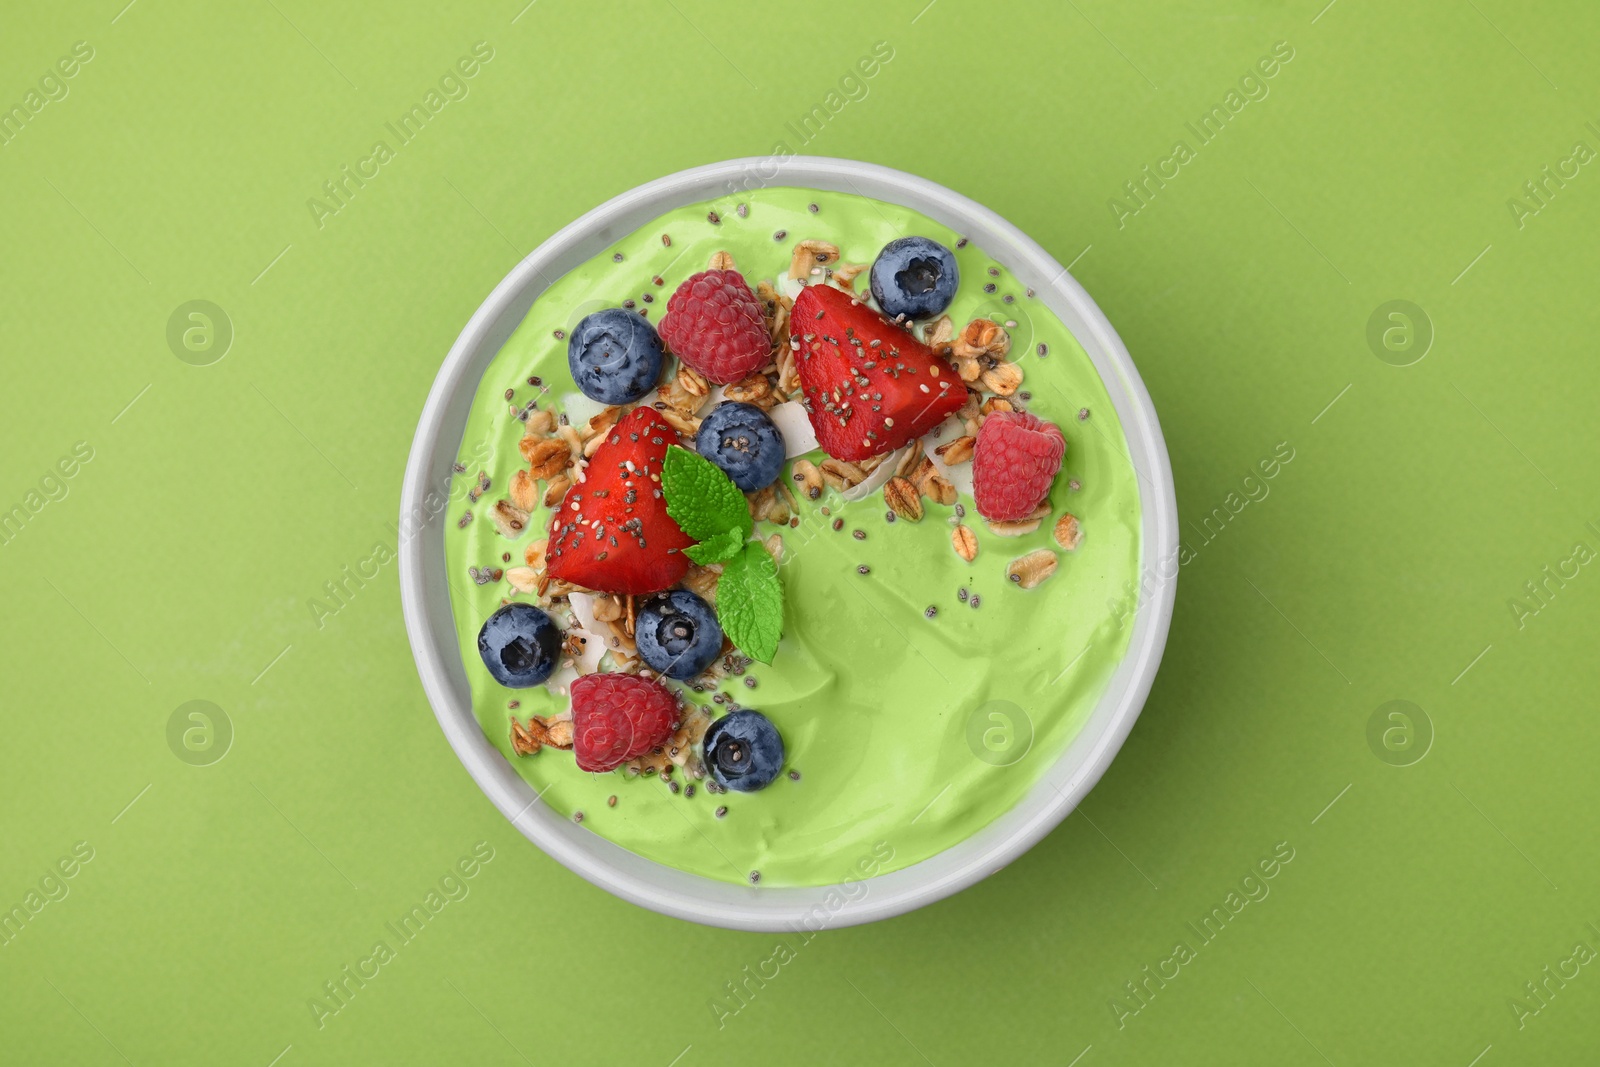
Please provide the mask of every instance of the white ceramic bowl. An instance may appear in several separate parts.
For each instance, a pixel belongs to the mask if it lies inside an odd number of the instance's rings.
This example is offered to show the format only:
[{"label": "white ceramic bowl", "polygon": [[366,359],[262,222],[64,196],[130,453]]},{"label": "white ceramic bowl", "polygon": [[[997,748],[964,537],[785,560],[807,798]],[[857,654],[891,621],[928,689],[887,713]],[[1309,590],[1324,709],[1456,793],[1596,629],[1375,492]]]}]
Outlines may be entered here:
[{"label": "white ceramic bowl", "polygon": [[[424,406],[405,473],[401,497],[400,582],[405,623],[424,689],[445,735],[472,777],[505,816],[532,842],[581,877],[625,899],[671,916],[734,929],[761,931],[853,925],[901,914],[952,894],[1005,867],[1053,829],[1098,781],[1126,738],[1146,699],[1164,649],[1175,593],[1178,545],[1175,496],[1169,461],[1153,404],[1119,336],[1087,293],[1047,251],[994,212],[933,182],[881,166],[849,160],[798,157],[734,160],[693,168],[644,184],[599,206],[553,235],[513,269],[472,316],[447,356]],[[484,370],[548,284],[657,216],[694,201],[729,198],[756,187],[788,185],[860,194],[911,207],[965,235],[1026,285],[1064,322],[1087,351],[1111,395],[1139,480],[1142,520],[1141,602],[1135,615],[1129,650],[1084,728],[1020,803],[965,841],[910,867],[855,885],[847,895],[832,887],[789,888],[744,887],[689,874],[635,855],[550,810],[485,736],[473,714],[445,577],[443,498],[471,404]]]}]

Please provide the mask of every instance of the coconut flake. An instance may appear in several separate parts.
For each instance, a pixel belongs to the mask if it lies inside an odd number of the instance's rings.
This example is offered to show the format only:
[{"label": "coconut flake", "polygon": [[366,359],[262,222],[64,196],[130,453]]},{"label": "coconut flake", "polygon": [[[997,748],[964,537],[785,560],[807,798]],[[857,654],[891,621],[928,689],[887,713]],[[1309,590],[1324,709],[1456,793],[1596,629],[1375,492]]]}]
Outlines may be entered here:
[{"label": "coconut flake", "polygon": [[819,445],[809,416],[799,401],[787,401],[773,407],[768,413],[785,442],[786,458],[793,459],[817,449]]}]

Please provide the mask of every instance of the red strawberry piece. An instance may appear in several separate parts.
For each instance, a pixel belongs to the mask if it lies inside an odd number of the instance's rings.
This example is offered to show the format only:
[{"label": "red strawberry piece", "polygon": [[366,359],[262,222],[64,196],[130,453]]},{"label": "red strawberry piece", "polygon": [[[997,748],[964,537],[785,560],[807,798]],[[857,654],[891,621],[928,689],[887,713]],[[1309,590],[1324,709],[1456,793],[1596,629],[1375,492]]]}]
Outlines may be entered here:
[{"label": "red strawberry piece", "polygon": [[697,273],[683,282],[669,299],[667,311],[660,324],[659,334],[674,354],[713,383],[736,382],[763,368],[772,359],[772,348],[761,304],[738,270],[712,270]]},{"label": "red strawberry piece", "polygon": [[667,514],[660,478],[668,445],[679,443],[676,431],[651,407],[638,407],[626,415],[610,431],[552,516],[546,555],[547,575],[587,589],[610,593],[640,595],[664,590],[682,579],[690,562],[682,550],[694,543]]},{"label": "red strawberry piece", "polygon": [[854,461],[893,450],[923,435],[964,405],[968,392],[951,364],[903,329],[887,321],[879,313],[831,284],[816,284],[801,290],[789,317],[804,405],[821,447],[833,458]]},{"label": "red strawberry piece", "polygon": [[681,715],[678,697],[660,682],[644,676],[610,673],[581,676],[570,685],[574,733],[574,752],[579,769],[596,772],[609,771],[664,744],[678,727]]},{"label": "red strawberry piece", "polygon": [[997,411],[986,417],[977,436],[973,461],[974,498],[980,514],[991,521],[1016,521],[1028,517],[1048,496],[1053,480],[1061,466],[1066,447],[1062,432],[1057,426],[1028,413]]}]

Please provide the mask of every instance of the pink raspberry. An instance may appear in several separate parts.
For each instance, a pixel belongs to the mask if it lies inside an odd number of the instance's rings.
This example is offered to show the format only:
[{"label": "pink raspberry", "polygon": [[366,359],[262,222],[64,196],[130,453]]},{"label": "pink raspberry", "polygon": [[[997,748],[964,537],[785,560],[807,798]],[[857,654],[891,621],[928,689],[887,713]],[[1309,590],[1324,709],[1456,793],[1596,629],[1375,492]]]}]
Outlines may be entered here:
[{"label": "pink raspberry", "polygon": [[578,768],[588,771],[608,771],[665,743],[678,726],[681,716],[677,696],[659,681],[641,676],[610,673],[581,676],[570,685],[574,732],[574,752]]},{"label": "pink raspberry", "polygon": [[1044,501],[1061,466],[1066,447],[1062,432],[1057,426],[1028,413],[998,411],[985,418],[977,437],[973,462],[974,498],[980,514],[991,521],[1016,521],[1026,518]]},{"label": "pink raspberry", "polygon": [[770,363],[772,349],[761,304],[737,270],[708,270],[695,274],[683,282],[669,299],[667,313],[660,322],[659,334],[674,354],[713,383],[723,384],[739,381]]}]

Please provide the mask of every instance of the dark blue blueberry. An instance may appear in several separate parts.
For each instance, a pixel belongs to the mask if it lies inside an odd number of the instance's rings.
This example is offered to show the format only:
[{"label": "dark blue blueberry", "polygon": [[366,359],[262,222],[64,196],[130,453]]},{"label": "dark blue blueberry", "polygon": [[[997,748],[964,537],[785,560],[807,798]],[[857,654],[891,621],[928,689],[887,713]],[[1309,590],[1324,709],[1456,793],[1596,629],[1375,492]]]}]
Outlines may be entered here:
[{"label": "dark blue blueberry", "polygon": [[778,775],[784,760],[784,742],[773,724],[760,712],[744,709],[729,714],[711,724],[704,737],[705,761],[716,781],[726,789],[742,792],[756,791],[770,784]]},{"label": "dark blue blueberry", "polygon": [[484,624],[478,636],[478,650],[488,671],[501,684],[510,688],[529,688],[545,682],[555,670],[563,639],[561,631],[546,613],[534,605],[518,602],[501,606]]},{"label": "dark blue blueberry", "polygon": [[890,241],[880,252],[870,271],[870,289],[880,309],[890,318],[923,319],[941,314],[953,302],[959,281],[959,270],[954,254],[942,244],[925,237],[909,236]]},{"label": "dark blue blueberry", "polygon": [[700,454],[724,471],[741,491],[752,492],[765,488],[777,479],[786,457],[785,442],[771,419],[760,407],[730,400],[721,404],[703,421],[696,435],[696,446]]},{"label": "dark blue blueberry", "polygon": [[699,596],[684,590],[674,590],[645,599],[638,608],[635,640],[640,655],[650,668],[673,679],[687,681],[702,673],[720,654],[723,643],[723,633],[713,609]]},{"label": "dark blue blueberry", "polygon": [[663,357],[662,344],[654,328],[641,315],[619,308],[608,308],[588,315],[579,322],[569,338],[569,367],[575,383],[585,396],[609,405],[630,403],[640,399],[654,388],[660,375]]}]

